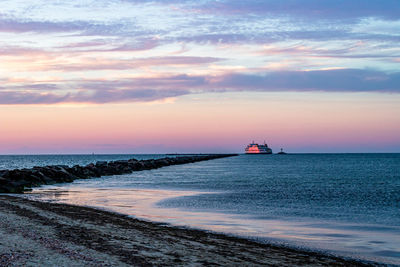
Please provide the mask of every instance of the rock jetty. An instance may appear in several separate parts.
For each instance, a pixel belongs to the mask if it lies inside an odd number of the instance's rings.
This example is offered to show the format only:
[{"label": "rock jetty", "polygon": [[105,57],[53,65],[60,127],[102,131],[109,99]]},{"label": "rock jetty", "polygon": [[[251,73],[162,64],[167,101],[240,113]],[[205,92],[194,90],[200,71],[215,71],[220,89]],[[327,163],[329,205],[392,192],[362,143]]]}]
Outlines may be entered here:
[{"label": "rock jetty", "polygon": [[50,184],[72,182],[76,179],[87,179],[102,176],[128,174],[137,171],[148,170],[173,165],[191,163],[208,160],[234,156],[238,154],[212,154],[208,155],[197,155],[174,157],[167,157],[158,159],[140,160],[133,159],[113,161],[108,162],[104,161],[100,161],[83,166],[76,165],[72,167],[64,165],[57,165],[38,167],[34,167],[29,169],[0,170],[0,193],[21,193],[34,187],[46,184]]}]

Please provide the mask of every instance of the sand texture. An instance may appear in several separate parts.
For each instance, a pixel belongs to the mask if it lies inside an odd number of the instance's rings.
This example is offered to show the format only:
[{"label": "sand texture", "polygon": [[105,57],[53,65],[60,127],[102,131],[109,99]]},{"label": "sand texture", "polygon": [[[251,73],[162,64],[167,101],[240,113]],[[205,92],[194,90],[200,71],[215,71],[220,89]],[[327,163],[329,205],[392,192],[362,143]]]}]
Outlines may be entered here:
[{"label": "sand texture", "polygon": [[196,230],[185,229],[154,223],[139,220],[115,213],[84,207],[61,204],[43,203],[6,195],[0,195],[0,266],[305,266],[354,266],[367,265],[360,262],[347,260],[317,253],[305,252],[262,244],[238,238]]}]

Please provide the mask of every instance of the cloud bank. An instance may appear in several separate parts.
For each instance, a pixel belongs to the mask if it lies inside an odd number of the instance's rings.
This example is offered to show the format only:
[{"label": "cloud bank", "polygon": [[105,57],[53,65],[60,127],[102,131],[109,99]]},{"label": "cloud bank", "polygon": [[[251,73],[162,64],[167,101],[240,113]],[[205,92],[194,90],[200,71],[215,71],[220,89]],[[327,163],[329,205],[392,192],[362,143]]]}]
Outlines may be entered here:
[{"label": "cloud bank", "polygon": [[190,94],[217,92],[229,92],[246,91],[269,92],[294,91],[299,92],[313,91],[330,92],[367,92],[400,93],[400,72],[389,74],[382,72],[370,70],[342,69],[338,70],[312,71],[288,71],[272,72],[264,74],[240,74],[236,73],[217,76],[189,76],[185,75],[157,78],[141,78],[125,80],[96,82],[92,81],[81,82],[75,81],[76,86],[80,90],[72,90],[67,93],[61,93],[65,90],[62,85],[50,84],[33,84],[17,88],[0,87],[0,104],[46,104],[69,103],[108,103],[153,101]]},{"label": "cloud bank", "polygon": [[196,93],[248,91],[272,92],[287,91],[360,92],[399,93],[400,35],[400,6],[398,0],[376,1],[299,0],[281,1],[270,0],[232,1],[176,1],[147,1],[125,0],[85,2],[77,1],[62,2],[5,0],[0,15],[0,104],[110,103],[121,102],[150,101]]}]

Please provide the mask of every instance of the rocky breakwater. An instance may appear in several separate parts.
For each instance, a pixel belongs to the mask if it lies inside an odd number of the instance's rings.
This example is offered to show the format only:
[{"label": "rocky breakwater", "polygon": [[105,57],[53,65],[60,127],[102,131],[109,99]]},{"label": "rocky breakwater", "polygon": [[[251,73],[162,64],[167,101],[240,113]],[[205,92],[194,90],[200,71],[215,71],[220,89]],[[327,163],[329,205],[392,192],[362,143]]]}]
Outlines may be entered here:
[{"label": "rocky breakwater", "polygon": [[233,156],[237,154],[212,154],[210,155],[199,155],[175,157],[169,157],[157,159],[141,160],[134,159],[113,161],[109,162],[101,161],[83,166],[76,165],[72,167],[64,165],[57,165],[38,167],[34,167],[29,169],[0,170],[0,193],[22,193],[30,188],[46,184],[50,184],[71,182],[77,179],[85,179],[102,176],[128,174],[137,171],[148,170],[173,165],[183,164]]}]

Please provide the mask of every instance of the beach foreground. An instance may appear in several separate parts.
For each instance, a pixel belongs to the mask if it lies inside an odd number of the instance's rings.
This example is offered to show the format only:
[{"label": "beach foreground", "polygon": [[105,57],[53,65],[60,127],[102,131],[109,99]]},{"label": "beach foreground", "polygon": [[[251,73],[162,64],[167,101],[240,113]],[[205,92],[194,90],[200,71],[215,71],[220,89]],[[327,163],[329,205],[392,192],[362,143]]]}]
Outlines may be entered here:
[{"label": "beach foreground", "polygon": [[0,195],[0,266],[64,266],[123,266],[132,265],[136,266],[219,265],[229,266],[238,265],[288,266],[315,265],[358,266],[367,264],[316,253],[300,251],[286,248],[261,244],[243,239],[197,230],[185,229],[139,220],[115,213],[85,207],[32,201],[22,198],[4,195]]}]

